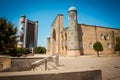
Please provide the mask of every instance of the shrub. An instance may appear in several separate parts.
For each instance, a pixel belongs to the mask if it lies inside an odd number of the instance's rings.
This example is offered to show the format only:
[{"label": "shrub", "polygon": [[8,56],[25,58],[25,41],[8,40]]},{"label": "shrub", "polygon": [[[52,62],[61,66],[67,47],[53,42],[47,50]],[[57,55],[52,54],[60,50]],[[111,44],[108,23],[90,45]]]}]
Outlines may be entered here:
[{"label": "shrub", "polygon": [[20,48],[16,48],[18,47],[14,48],[14,49],[10,51],[12,52],[8,55],[15,57],[19,57],[22,56],[23,50]]},{"label": "shrub", "polygon": [[44,47],[37,47],[35,48],[34,49],[34,53],[42,54],[46,53],[46,48]]},{"label": "shrub", "polygon": [[31,51],[27,48],[22,48],[24,49],[23,54],[29,54],[30,52]]},{"label": "shrub", "polygon": [[99,51],[103,51],[103,47],[101,43],[98,41],[94,43],[93,46],[94,50],[97,51],[97,55],[99,58]]}]

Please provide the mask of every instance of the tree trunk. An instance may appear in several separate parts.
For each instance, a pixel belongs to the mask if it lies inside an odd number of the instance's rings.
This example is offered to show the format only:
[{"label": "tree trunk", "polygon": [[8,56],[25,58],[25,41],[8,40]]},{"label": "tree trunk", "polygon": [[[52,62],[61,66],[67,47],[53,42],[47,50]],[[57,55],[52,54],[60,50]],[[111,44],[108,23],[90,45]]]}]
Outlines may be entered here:
[{"label": "tree trunk", "polygon": [[99,51],[97,51],[97,56],[100,57],[99,55]]},{"label": "tree trunk", "polygon": [[119,57],[120,55],[120,50],[119,52]]}]

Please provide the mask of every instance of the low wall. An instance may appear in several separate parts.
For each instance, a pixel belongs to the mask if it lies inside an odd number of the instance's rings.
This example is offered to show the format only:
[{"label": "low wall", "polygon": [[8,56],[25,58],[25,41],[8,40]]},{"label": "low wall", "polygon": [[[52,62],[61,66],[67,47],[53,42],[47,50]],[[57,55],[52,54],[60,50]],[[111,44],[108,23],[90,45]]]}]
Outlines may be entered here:
[{"label": "low wall", "polygon": [[43,59],[43,57],[33,58],[35,57],[31,58],[11,58],[11,66],[10,70],[11,72],[14,71],[30,71],[31,69],[31,63],[38,60]]},{"label": "low wall", "polygon": [[11,59],[8,57],[0,57],[0,71],[2,71],[2,70],[10,68],[11,63]]},{"label": "low wall", "polygon": [[22,56],[22,58],[18,57],[0,57],[0,72],[10,72],[23,71],[30,71],[31,69],[31,63],[38,60],[45,58],[43,57],[34,57],[36,58],[32,57],[31,58],[27,57],[23,58]]},{"label": "low wall", "polygon": [[48,73],[49,72],[27,72],[29,71],[23,72],[11,72],[7,73],[9,72],[5,73],[0,73],[0,80],[102,80],[102,75],[101,70],[91,70],[89,71],[71,71],[57,72],[57,73],[53,71]]}]

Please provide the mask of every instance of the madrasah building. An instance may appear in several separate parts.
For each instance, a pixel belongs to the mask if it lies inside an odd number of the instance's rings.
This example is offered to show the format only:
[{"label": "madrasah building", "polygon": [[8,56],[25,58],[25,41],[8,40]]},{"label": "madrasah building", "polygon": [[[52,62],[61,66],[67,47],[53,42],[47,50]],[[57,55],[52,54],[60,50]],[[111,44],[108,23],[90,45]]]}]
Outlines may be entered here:
[{"label": "madrasah building", "polygon": [[58,53],[62,56],[78,56],[86,54],[96,54],[96,51],[94,51],[93,46],[93,44],[97,41],[101,42],[104,50],[101,52],[99,53],[104,54],[110,54],[115,53],[114,48],[115,42],[115,38],[118,36],[120,36],[120,29],[110,28],[103,27],[99,26],[88,25],[84,24],[79,24],[77,20],[77,11],[76,7],[73,7],[73,6],[68,9],[68,27],[66,28],[64,28],[63,23],[63,16],[62,14],[58,14],[51,25],[51,28],[50,37],[47,38],[47,54],[51,54]]}]

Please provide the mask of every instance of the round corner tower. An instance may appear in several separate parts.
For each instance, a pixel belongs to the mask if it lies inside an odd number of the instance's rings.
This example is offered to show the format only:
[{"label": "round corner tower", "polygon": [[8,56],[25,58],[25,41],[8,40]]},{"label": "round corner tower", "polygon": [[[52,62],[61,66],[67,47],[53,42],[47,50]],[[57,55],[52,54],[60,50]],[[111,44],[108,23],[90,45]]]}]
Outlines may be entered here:
[{"label": "round corner tower", "polygon": [[67,48],[68,46],[67,51],[67,55],[70,56],[79,56],[80,55],[80,51],[79,40],[78,32],[78,28],[77,23],[78,25],[77,18],[77,11],[76,7],[73,7],[73,6],[69,8],[68,13],[68,28],[67,35],[68,33],[67,40]]}]

